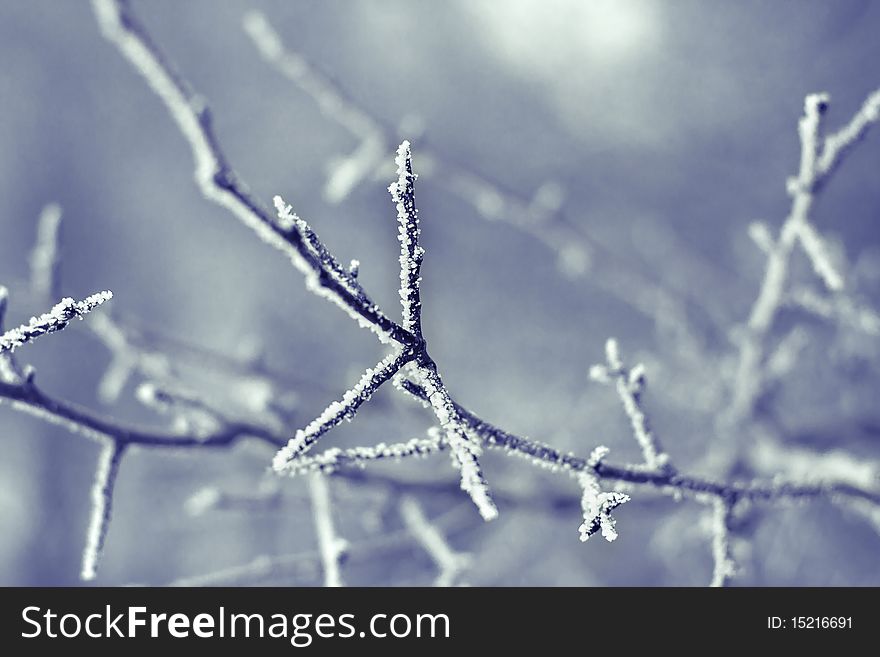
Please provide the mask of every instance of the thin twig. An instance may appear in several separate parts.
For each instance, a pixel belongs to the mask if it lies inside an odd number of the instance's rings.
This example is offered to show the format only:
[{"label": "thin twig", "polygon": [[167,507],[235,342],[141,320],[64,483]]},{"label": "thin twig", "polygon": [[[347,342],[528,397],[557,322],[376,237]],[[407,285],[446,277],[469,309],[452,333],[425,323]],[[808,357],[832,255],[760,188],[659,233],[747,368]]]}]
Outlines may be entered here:
[{"label": "thin twig", "polygon": [[0,353],[11,351],[41,336],[63,330],[74,319],[79,319],[113,297],[112,292],[104,291],[92,295],[78,302],[71,298],[64,298],[47,313],[31,319],[29,323],[7,331],[0,336]]},{"label": "thin twig", "polygon": [[312,503],[313,516],[318,539],[319,547],[324,573],[324,585],[328,587],[339,587],[344,586],[340,570],[340,564],[348,549],[348,543],[337,534],[332,515],[332,507],[328,479],[320,473],[314,473],[309,478],[309,490]]},{"label": "thin twig", "polygon": [[590,371],[591,378],[599,382],[606,383],[614,382],[616,389],[632,428],[633,434],[641,449],[647,468],[660,470],[672,468],[668,455],[651,429],[642,405],[641,397],[645,384],[645,374],[643,365],[638,364],[631,369],[625,367],[621,359],[617,341],[612,338],[606,341],[606,365],[593,365]]},{"label": "thin twig", "polygon": [[126,445],[115,440],[105,441],[101,450],[91,493],[92,508],[82,560],[81,576],[82,580],[93,580],[97,573],[97,566],[103,550],[110,524],[114,491],[119,469]]}]

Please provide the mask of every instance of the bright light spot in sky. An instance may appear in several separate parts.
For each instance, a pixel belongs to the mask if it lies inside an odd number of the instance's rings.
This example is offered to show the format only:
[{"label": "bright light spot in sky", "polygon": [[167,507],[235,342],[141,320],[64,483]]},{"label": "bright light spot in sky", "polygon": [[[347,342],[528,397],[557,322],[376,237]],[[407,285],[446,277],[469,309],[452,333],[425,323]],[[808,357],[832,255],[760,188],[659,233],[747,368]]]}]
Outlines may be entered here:
[{"label": "bright light spot in sky", "polygon": [[583,66],[611,64],[634,57],[647,50],[658,41],[660,27],[652,5],[642,0],[507,0],[499,1],[467,3],[466,7],[478,15],[486,30],[486,34],[502,53],[524,67],[541,70],[565,64]]},{"label": "bright light spot in sky", "polygon": [[574,134],[594,145],[606,140],[619,140],[624,134],[627,143],[660,144],[666,137],[664,125],[658,112],[645,114],[655,99],[662,96],[663,65],[667,60],[664,39],[667,16],[662,13],[663,5],[653,0],[461,0],[461,8],[475,20],[479,34],[485,39],[488,48],[518,77],[554,111],[559,121]]}]

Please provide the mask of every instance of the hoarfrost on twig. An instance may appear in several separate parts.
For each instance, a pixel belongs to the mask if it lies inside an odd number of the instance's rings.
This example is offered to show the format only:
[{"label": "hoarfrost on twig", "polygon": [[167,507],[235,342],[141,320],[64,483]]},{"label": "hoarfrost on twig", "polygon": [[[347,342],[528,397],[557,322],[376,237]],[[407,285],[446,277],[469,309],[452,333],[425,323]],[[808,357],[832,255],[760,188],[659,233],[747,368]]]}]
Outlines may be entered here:
[{"label": "hoarfrost on twig", "polygon": [[92,295],[80,301],[69,298],[64,298],[47,313],[31,319],[28,323],[7,331],[0,336],[0,353],[11,351],[41,336],[62,330],[74,319],[79,319],[113,297],[112,292],[104,291]]}]

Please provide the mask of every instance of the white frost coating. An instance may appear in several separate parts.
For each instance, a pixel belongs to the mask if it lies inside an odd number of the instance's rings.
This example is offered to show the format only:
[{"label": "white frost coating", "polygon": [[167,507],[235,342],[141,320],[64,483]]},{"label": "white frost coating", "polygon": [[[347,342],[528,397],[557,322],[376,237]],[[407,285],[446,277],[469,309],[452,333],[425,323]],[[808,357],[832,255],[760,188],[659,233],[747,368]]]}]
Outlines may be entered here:
[{"label": "white frost coating", "polygon": [[414,368],[413,375],[419,385],[428,392],[428,399],[441,427],[445,432],[446,440],[450,447],[454,461],[460,473],[460,486],[471,498],[483,519],[487,521],[495,519],[499,513],[489,492],[489,488],[482,471],[479,461],[479,457],[482,451],[479,442],[469,438],[470,433],[466,424],[459,415],[451,398],[436,373],[422,367]]},{"label": "white frost coating", "polygon": [[[307,246],[290,239],[259,202],[253,198],[228,165],[211,128],[210,115],[205,103],[168,69],[163,58],[126,4],[113,0],[92,0],[93,8],[104,36],[115,44],[163,102],[190,147],[195,167],[195,178],[203,197],[225,208],[256,233],[264,242],[286,254],[297,268],[309,278],[306,289],[337,304],[362,326],[371,329],[384,344],[392,341],[388,326],[393,326],[367,298],[346,299],[330,286],[322,285],[318,275],[323,263],[310,262],[299,249]],[[374,313],[385,328],[365,318],[363,313]]]},{"label": "white frost coating", "polygon": [[822,139],[822,123],[830,101],[827,94],[810,94],[805,98],[804,113],[798,125],[801,147],[800,167],[797,176],[789,179],[787,186],[792,202],[789,213],[767,254],[767,263],[760,289],[749,315],[747,330],[740,344],[733,399],[721,424],[733,426],[753,413],[755,404],[763,389],[762,366],[766,360],[765,345],[780,308],[786,300],[790,261],[795,246],[800,243],[815,271],[831,291],[838,292],[844,287],[844,278],[832,262],[821,237],[810,223],[810,214],[815,197],[827,183],[853,145],[863,138],[870,126],[877,122],[880,111],[880,89],[868,97],[857,114],[838,132]]},{"label": "white frost coating", "polygon": [[51,311],[38,317],[31,318],[29,323],[10,330],[0,336],[0,353],[12,350],[43,335],[62,330],[75,318],[81,318],[105,302],[112,298],[112,292],[105,291],[92,295],[81,301],[76,301],[71,298],[65,298],[53,307]]},{"label": "white frost coating", "polygon": [[418,211],[415,206],[414,189],[415,176],[412,170],[410,142],[404,140],[398,149],[395,161],[397,168],[398,180],[390,185],[388,189],[396,206],[399,230],[398,239],[401,243],[400,264],[400,287],[399,294],[403,310],[403,327],[418,337],[421,335],[420,317],[421,313],[420,291],[420,271],[424,250],[419,244],[420,231],[419,226]]},{"label": "white frost coating", "polygon": [[91,494],[92,507],[82,560],[81,575],[82,580],[92,580],[96,577],[98,563],[102,553],[111,518],[113,493],[125,445],[114,440],[104,443],[99,458]]},{"label": "white frost coating", "polygon": [[324,475],[317,473],[309,477],[309,490],[322,565],[324,572],[324,586],[329,587],[340,587],[344,586],[340,570],[340,563],[347,553],[348,547],[347,541],[337,535],[332,516],[332,506],[328,481]]},{"label": "white frost coating", "polygon": [[[308,223],[297,215],[281,196],[275,195],[273,199],[277,214],[279,224],[283,230],[297,233],[309,254],[320,263],[321,269],[352,296],[359,297],[363,296],[363,290],[351,274],[349,269],[344,269],[322,243]],[[319,273],[310,267],[305,273],[308,280],[307,285],[321,285],[317,279]]]},{"label": "white frost coating", "polygon": [[590,368],[589,375],[592,380],[605,384],[609,384],[614,381],[617,392],[631,425],[633,434],[642,451],[646,466],[653,470],[661,470],[670,468],[669,457],[663,450],[658,440],[652,431],[641,404],[641,397],[645,384],[645,367],[640,363],[628,369],[623,365],[617,341],[611,337],[606,343],[606,365],[595,365]]},{"label": "white frost coating", "polygon": [[300,454],[308,450],[323,434],[343,421],[353,418],[360,406],[371,397],[378,388],[396,374],[404,364],[412,358],[411,352],[393,352],[387,356],[373,368],[368,368],[354,387],[345,392],[340,401],[334,401],[325,408],[323,412],[303,429],[298,430],[285,446],[278,451],[273,460],[273,469],[277,472],[284,472],[290,462]]},{"label": "white frost coating", "polygon": [[616,521],[611,515],[612,510],[631,500],[628,495],[618,492],[601,492],[598,479],[594,474],[584,471],[577,478],[583,489],[583,493],[581,502],[584,520],[579,528],[580,540],[585,543],[592,535],[601,530],[602,535],[607,541],[612,542],[617,538]]},{"label": "white frost coating", "polygon": [[346,466],[364,466],[371,461],[391,459],[398,460],[408,457],[422,457],[442,450],[445,446],[442,441],[442,434],[436,426],[427,430],[427,438],[415,438],[406,442],[387,444],[383,442],[373,446],[342,449],[338,448],[330,448],[315,456],[299,455],[287,463],[284,471],[291,476],[305,473],[316,472],[331,474]]}]

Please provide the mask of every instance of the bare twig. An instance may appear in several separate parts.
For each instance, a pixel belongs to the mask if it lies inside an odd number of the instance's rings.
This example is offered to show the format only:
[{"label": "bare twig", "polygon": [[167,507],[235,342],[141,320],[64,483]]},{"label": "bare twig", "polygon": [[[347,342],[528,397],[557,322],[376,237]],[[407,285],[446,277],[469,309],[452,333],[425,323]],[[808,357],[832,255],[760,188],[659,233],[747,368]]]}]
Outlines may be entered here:
[{"label": "bare twig", "polygon": [[804,114],[799,123],[801,150],[800,166],[797,177],[790,180],[788,186],[792,201],[790,212],[779,232],[779,237],[770,244],[766,235],[760,237],[763,249],[767,250],[767,266],[757,299],[752,307],[744,334],[740,340],[737,369],[734,382],[734,397],[724,420],[728,426],[733,426],[751,415],[762,391],[761,369],[765,361],[767,339],[779,309],[784,304],[789,273],[789,262],[796,245],[800,244],[817,274],[832,292],[840,292],[844,286],[843,278],[832,263],[822,239],[810,221],[810,214],[815,196],[828,182],[854,144],[864,137],[869,127],[877,122],[880,111],[880,90],[872,93],[851,121],[838,132],[822,139],[822,123],[829,104],[829,97],[825,94],[811,94],[805,99]]},{"label": "bare twig", "polygon": [[607,383],[614,382],[626,414],[630,421],[634,436],[642,451],[647,469],[672,469],[669,459],[649,425],[646,415],[642,407],[641,397],[645,384],[644,367],[639,363],[631,369],[625,367],[620,357],[617,341],[613,338],[606,341],[606,365],[593,365],[590,370],[590,377],[598,382]]},{"label": "bare twig", "polygon": [[[829,499],[842,505],[880,507],[880,490],[841,479],[810,481],[722,481],[677,473],[651,431],[639,399],[643,384],[642,368],[624,369],[614,342],[608,345],[605,376],[614,378],[646,463],[614,466],[603,461],[601,448],[588,457],[562,453],[549,445],[511,434],[482,420],[455,401],[428,352],[421,324],[420,272],[422,253],[414,195],[412,162],[408,141],[398,149],[398,180],[390,189],[397,207],[401,240],[400,273],[403,318],[399,325],[374,304],[359,283],[356,265],[343,267],[309,227],[277,196],[275,217],[252,197],[227,163],[213,132],[207,107],[169,65],[124,0],[92,0],[103,33],[138,70],[165,105],[192,149],[197,183],[206,198],[230,211],[271,245],[288,255],[305,277],[309,289],[329,299],[392,346],[392,352],[364,374],[356,385],[287,442],[265,424],[239,422],[205,406],[216,422],[209,431],[160,432],[129,427],[49,396],[36,385],[33,375],[0,379],[0,397],[19,409],[100,441],[104,447],[96,478],[93,514],[83,566],[83,576],[92,576],[107,530],[113,486],[123,451],[128,446],[191,448],[228,446],[247,436],[280,448],[272,465],[289,475],[307,471],[326,584],[341,585],[339,562],[343,549],[332,522],[326,473],[346,475],[349,467],[384,458],[422,455],[448,448],[458,469],[461,488],[468,492],[484,520],[498,514],[478,459],[484,446],[527,458],[534,465],[575,476],[583,489],[583,539],[600,530],[609,541],[617,536],[611,512],[629,499],[628,494],[601,492],[599,482],[620,482],[647,487],[668,495],[694,497],[715,507],[713,582],[725,583],[730,575],[729,523],[731,510],[740,499],[766,503],[793,500]],[[794,204],[777,240],[763,239],[769,265],[741,347],[734,409],[738,418],[748,416],[760,391],[757,375],[765,364],[765,342],[784,296],[789,256],[799,242],[830,290],[836,291],[842,281],[808,220],[814,194],[853,144],[877,118],[877,101],[871,101],[843,131],[821,142],[821,120],[828,98],[817,95],[808,97],[800,127],[802,154],[799,176],[790,186]],[[407,443],[331,450],[315,456],[306,453],[322,436],[345,419],[351,419],[376,390],[390,379],[431,409],[439,425],[427,438]],[[74,317],[83,315],[110,296],[106,292],[80,302],[66,300],[46,315],[0,336],[0,357],[29,339],[63,328]],[[280,44],[266,46],[280,57]],[[0,292],[0,316],[6,297]],[[546,223],[539,233],[552,234]]]},{"label": "bare twig", "polygon": [[104,36],[113,43],[143,77],[164,104],[190,146],[195,165],[195,179],[204,197],[228,210],[266,242],[288,256],[296,267],[308,278],[310,290],[333,301],[355,319],[374,330],[381,339],[408,343],[412,339],[404,329],[388,318],[364,294],[354,291],[360,289],[354,278],[334,271],[315,253],[316,237],[305,234],[298,222],[278,220],[257,200],[253,197],[228,164],[213,130],[210,112],[205,104],[173,70],[132,11],[126,0],[93,0],[93,7]]}]

